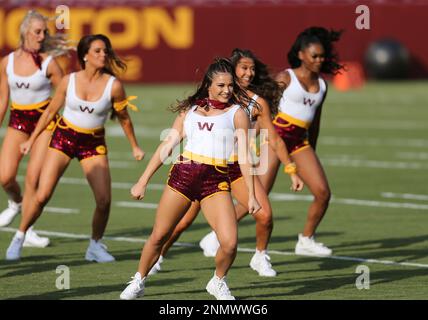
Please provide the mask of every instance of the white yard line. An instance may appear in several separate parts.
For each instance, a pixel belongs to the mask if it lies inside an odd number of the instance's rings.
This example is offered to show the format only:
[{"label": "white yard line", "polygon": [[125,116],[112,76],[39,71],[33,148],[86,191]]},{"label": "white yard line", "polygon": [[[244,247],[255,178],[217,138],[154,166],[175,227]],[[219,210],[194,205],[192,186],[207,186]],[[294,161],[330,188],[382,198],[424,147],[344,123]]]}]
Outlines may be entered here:
[{"label": "white yard line", "polygon": [[395,161],[390,161],[368,160],[352,159],[334,158],[330,158],[322,157],[321,160],[324,165],[329,166],[343,167],[366,168],[386,169],[419,170],[428,170],[428,164],[419,162]]},{"label": "white yard line", "polygon": [[[428,210],[428,205],[413,203],[392,202],[369,200],[359,199],[341,198],[337,198],[333,196],[330,201],[330,203],[334,203],[343,204],[363,206],[376,207],[399,208],[413,209],[418,210]],[[280,193],[270,193],[269,198],[273,201],[305,201],[309,202],[313,200],[313,196],[309,195],[300,195]]]},{"label": "white yard line", "polygon": [[[330,202],[333,203],[362,206],[396,208],[402,208],[420,210],[428,210],[428,205],[416,203],[391,202],[362,199],[342,198],[337,198],[333,196]],[[272,201],[303,201],[310,202],[314,198],[310,195],[299,195],[283,193],[271,193],[269,196]],[[87,185],[86,179],[80,178],[61,177],[60,183],[76,185]],[[131,183],[117,182],[113,182],[111,186],[115,189],[120,189],[129,190],[134,185]],[[150,190],[163,190],[165,186],[164,184],[149,184],[147,188]],[[22,180],[23,176],[19,176],[17,180]],[[146,208],[152,208],[151,203]],[[139,207],[137,203],[134,207]],[[131,205],[126,205],[127,207],[131,207]],[[125,207],[125,204],[121,205]],[[144,205],[139,206],[143,207]]]},{"label": "white yard line", "polygon": [[423,161],[424,160],[428,160],[428,153],[426,152],[397,152],[396,155],[397,158],[405,159],[410,160],[419,160]]},{"label": "white yard line", "polygon": [[381,195],[382,197],[387,198],[393,198],[411,200],[415,200],[428,201],[428,195],[424,194],[416,194],[400,193],[386,192],[382,192]]},{"label": "white yard line", "polygon": [[347,137],[325,136],[320,136],[319,141],[320,144],[339,146],[362,146],[369,147],[390,146],[394,146],[402,148],[428,148],[428,139],[410,139],[394,138],[392,137],[388,139],[376,138],[363,138]]},{"label": "white yard line", "polygon": [[156,209],[158,206],[158,204],[154,203],[137,202],[137,201],[132,202],[122,201],[117,201],[119,202],[115,202],[115,205],[119,207],[133,208],[137,208]]},{"label": "white yard line", "polygon": [[62,214],[77,214],[81,211],[78,209],[69,208],[55,207],[45,207],[43,210],[43,211],[51,213]]},{"label": "white yard line", "polygon": [[[368,263],[373,264],[379,264],[397,266],[415,267],[424,268],[428,268],[428,264],[415,263],[407,262],[397,262],[389,260],[368,259],[364,258],[353,257],[345,256],[332,256],[328,257],[318,257],[321,258],[326,258],[336,260],[342,260]],[[39,235],[63,238],[80,239],[90,239],[90,235],[59,232],[40,230],[35,230]],[[139,243],[142,244],[146,242],[146,239],[141,238],[121,237],[112,237],[106,236],[102,238],[105,240],[123,242]],[[184,247],[199,248],[199,245],[194,243],[185,243],[177,242],[172,245],[179,247]],[[269,255],[296,255],[292,252],[273,250],[269,250]],[[254,249],[244,248],[238,247],[238,252],[254,253],[256,251]],[[17,229],[6,227],[8,228],[0,228],[0,231],[12,233],[16,233]]]},{"label": "white yard line", "polygon": [[366,119],[359,121],[355,119],[343,119],[340,121],[332,122],[326,121],[324,125],[326,129],[327,128],[353,129],[359,129],[382,130],[392,130],[396,132],[398,130],[426,130],[426,123],[423,121],[399,120],[378,120],[380,119],[372,120]]}]

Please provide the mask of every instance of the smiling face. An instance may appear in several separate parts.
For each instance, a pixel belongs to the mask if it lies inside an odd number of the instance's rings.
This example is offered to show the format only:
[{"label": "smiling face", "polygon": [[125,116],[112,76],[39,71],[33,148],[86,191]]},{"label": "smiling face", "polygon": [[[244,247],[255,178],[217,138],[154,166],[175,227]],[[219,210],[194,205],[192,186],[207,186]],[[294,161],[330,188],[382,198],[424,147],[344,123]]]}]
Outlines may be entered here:
[{"label": "smiling face", "polygon": [[105,43],[101,40],[98,39],[91,42],[89,49],[84,58],[86,65],[90,64],[91,65],[98,69],[105,67],[107,58],[107,48]]},{"label": "smiling face", "polygon": [[216,100],[220,102],[227,103],[232,96],[233,90],[233,78],[230,73],[226,73],[220,72],[222,73],[216,73],[213,75],[212,82],[208,89],[209,99]]},{"label": "smiling face", "polygon": [[325,51],[323,47],[320,43],[311,43],[305,48],[299,52],[299,58],[301,61],[303,66],[310,71],[316,73],[320,73],[323,64],[325,59]]},{"label": "smiling face", "polygon": [[33,51],[37,52],[41,50],[44,41],[47,33],[47,26],[45,21],[40,19],[34,19],[34,18],[30,20],[28,29],[25,35],[24,45],[27,50]]},{"label": "smiling face", "polygon": [[235,69],[235,72],[240,85],[243,88],[248,88],[254,78],[255,74],[255,64],[253,59],[245,57],[242,57],[238,62]]}]

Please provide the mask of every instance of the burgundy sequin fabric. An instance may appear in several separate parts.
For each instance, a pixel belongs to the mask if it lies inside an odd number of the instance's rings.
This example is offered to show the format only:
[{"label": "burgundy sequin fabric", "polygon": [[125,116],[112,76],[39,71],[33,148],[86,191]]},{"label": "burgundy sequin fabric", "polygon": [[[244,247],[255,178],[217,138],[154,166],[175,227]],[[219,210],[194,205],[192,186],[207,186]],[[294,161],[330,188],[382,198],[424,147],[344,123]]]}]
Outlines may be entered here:
[{"label": "burgundy sequin fabric", "polygon": [[242,177],[242,173],[238,162],[235,162],[228,165],[229,178],[231,183],[235,182],[236,181]]},{"label": "burgundy sequin fabric", "polygon": [[171,169],[167,183],[169,187],[181,194],[191,201],[199,200],[199,201],[218,192],[225,191],[230,192],[230,184],[227,167],[222,167],[195,162],[180,156]]},{"label": "burgundy sequin fabric", "polygon": [[289,122],[278,115],[277,115],[273,124],[277,133],[284,141],[286,145],[288,153],[290,154],[294,153],[300,149],[309,145],[307,134],[307,129],[303,128]]},{"label": "burgundy sequin fabric", "polygon": [[71,128],[60,118],[58,125],[53,133],[49,147],[61,151],[69,157],[72,158],[76,157],[80,161],[94,156],[107,154],[107,149],[104,136],[105,132],[103,128],[93,134],[90,134],[78,132]]},{"label": "burgundy sequin fabric", "polygon": [[[10,112],[9,122],[8,126],[15,129],[25,133],[29,135],[33,132],[36,126],[39,119],[46,108],[48,103],[46,105],[38,109],[29,110],[25,110],[11,109]],[[51,124],[48,126],[51,127]]]}]

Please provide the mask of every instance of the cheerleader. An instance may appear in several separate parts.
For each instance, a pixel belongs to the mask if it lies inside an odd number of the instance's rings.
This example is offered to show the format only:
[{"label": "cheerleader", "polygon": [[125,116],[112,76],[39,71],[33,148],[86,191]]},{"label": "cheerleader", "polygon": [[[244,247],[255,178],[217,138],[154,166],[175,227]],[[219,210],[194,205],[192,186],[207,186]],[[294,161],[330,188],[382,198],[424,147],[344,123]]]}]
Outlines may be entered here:
[{"label": "cheerleader", "polygon": [[6,260],[16,260],[20,258],[24,234],[35,222],[39,217],[44,207],[51,197],[60,178],[73,158],[78,159],[94,195],[96,204],[92,225],[92,235],[85,257],[86,261],[107,262],[114,261],[114,257],[106,251],[106,247],[101,241],[108,222],[111,199],[111,179],[107,155],[104,125],[111,111],[117,117],[131,145],[133,155],[136,160],[141,160],[145,154],[138,145],[134,132],[132,123],[126,108],[130,104],[126,98],[124,89],[120,81],[114,77],[116,68],[125,69],[126,65],[118,57],[114,51],[109,40],[106,36],[98,34],[85,36],[80,41],[77,48],[78,60],[83,70],[65,76],[60,83],[54,97],[38,122],[36,127],[29,139],[20,146],[22,154],[30,153],[37,138],[52,120],[65,103],[63,116],[57,121],[41,171],[39,185],[34,198],[24,210],[19,229],[16,233],[6,253]]}]

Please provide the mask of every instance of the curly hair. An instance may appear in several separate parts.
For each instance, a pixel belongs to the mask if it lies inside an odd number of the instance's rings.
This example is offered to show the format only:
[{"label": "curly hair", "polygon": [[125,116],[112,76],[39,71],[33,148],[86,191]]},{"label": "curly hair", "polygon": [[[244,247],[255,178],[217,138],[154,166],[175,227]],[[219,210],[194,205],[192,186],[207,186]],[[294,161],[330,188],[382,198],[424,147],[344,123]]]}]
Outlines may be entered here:
[{"label": "curly hair", "polygon": [[272,115],[276,115],[278,111],[278,106],[282,95],[282,91],[275,80],[270,75],[268,67],[259,59],[256,56],[251,50],[235,48],[232,52],[230,59],[235,69],[242,58],[248,58],[254,61],[255,67],[255,74],[248,88],[250,90],[258,95],[262,97],[267,101]]},{"label": "curly hair", "polygon": [[299,34],[287,55],[289,64],[293,68],[297,68],[301,66],[301,61],[298,56],[298,52],[306,48],[311,44],[319,43],[323,46],[325,53],[325,59],[321,69],[321,73],[337,75],[344,66],[338,63],[338,55],[334,47],[333,42],[337,42],[340,38],[343,31],[328,30],[322,27],[317,27],[313,26],[306,29]]}]

